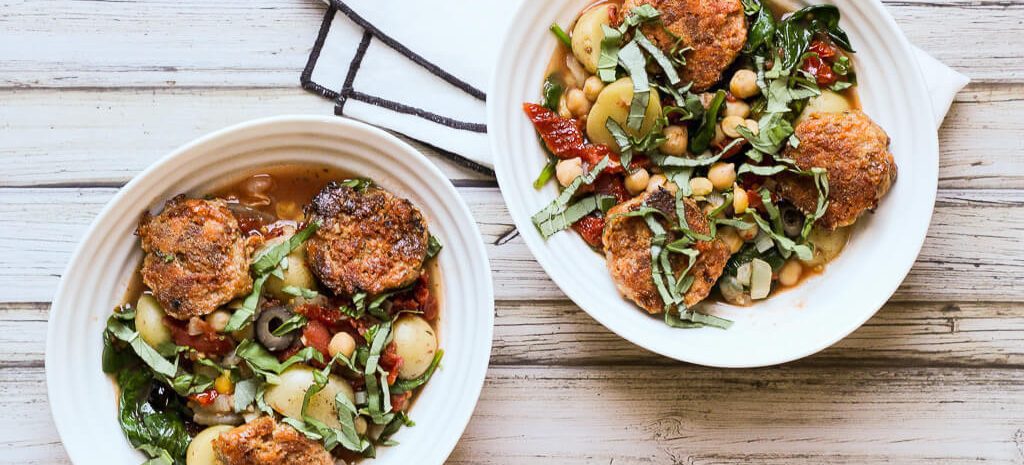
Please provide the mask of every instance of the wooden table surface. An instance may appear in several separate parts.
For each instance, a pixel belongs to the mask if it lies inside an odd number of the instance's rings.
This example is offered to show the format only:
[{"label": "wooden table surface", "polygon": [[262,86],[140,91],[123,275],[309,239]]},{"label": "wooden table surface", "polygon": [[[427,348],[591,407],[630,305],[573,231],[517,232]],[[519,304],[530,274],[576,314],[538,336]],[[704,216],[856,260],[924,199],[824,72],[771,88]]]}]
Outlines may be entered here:
[{"label": "wooden table surface", "polygon": [[[958,97],[940,133],[941,161],[938,199],[929,235],[917,264],[890,303],[855,334],[815,356],[779,367],[751,370],[710,369],[676,362],[647,352],[613,335],[568,301],[537,265],[515,231],[494,180],[460,168],[425,150],[451,178],[479,221],[494,272],[497,315],[491,367],[475,414],[450,463],[679,463],[683,464],[906,463],[1024,463],[1024,133],[1024,2],[1017,0],[898,0],[887,4],[912,41],[974,80]],[[95,215],[126,181],[169,150],[205,133],[252,118],[289,113],[332,114],[331,104],[298,88],[298,77],[322,17],[323,7],[315,0],[262,0],[32,1],[0,0],[0,287],[0,464],[69,463],[50,418],[45,389],[43,353],[49,303],[69,255]],[[909,108],[910,117],[931,117],[925,108]]]}]

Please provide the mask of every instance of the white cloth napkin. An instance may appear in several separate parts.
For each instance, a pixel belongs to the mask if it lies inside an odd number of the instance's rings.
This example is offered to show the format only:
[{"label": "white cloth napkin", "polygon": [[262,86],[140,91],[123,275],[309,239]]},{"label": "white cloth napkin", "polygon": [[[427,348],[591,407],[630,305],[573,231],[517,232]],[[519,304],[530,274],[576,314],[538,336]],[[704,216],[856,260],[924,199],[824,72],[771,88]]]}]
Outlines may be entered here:
[{"label": "white cloth napkin", "polygon": [[[485,171],[493,165],[486,134],[485,90],[490,80],[492,58],[498,51],[506,26],[523,0],[482,1],[478,0],[437,0],[426,2],[403,0],[326,0],[330,5],[302,79],[303,86],[335,101],[335,113],[393,130],[441,149],[468,166]],[[914,48],[930,94],[936,127],[940,126],[957,92],[967,84],[969,79],[919,49]]]}]

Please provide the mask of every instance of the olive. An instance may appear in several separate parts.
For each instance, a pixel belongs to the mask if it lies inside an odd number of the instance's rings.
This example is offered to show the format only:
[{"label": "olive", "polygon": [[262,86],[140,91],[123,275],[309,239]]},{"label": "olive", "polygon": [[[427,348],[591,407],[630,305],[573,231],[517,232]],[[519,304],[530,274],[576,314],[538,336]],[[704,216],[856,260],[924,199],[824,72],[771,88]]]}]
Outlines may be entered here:
[{"label": "olive", "polygon": [[284,307],[277,306],[266,309],[262,311],[255,324],[255,332],[257,340],[265,346],[269,351],[276,351],[285,349],[290,347],[296,336],[297,332],[293,332],[280,336],[276,336],[272,334],[280,325],[293,316],[293,313]]},{"label": "olive", "polygon": [[158,411],[163,411],[169,406],[174,396],[176,395],[174,391],[162,383],[157,382],[153,382],[149,394],[147,401],[152,407]]},{"label": "olive", "polygon": [[804,224],[805,216],[795,207],[788,203],[783,203],[779,205],[783,226],[783,230],[786,236],[791,237],[796,237],[801,234]]}]

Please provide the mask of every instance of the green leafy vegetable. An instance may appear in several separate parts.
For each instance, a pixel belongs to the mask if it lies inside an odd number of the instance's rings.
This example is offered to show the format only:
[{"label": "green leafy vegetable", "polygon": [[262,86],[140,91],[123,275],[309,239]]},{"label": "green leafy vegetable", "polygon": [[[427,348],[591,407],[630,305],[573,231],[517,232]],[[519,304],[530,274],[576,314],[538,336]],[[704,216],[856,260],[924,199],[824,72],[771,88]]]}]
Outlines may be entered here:
[{"label": "green leafy vegetable", "polygon": [[704,115],[704,120],[692,138],[689,145],[692,152],[696,153],[700,153],[708,149],[715,133],[719,112],[726,98],[726,92],[723,90],[718,90],[715,95]]},{"label": "green leafy vegetable", "polygon": [[367,332],[366,336],[370,346],[366,363],[363,371],[367,394],[367,411],[372,421],[376,424],[386,424],[385,415],[390,408],[390,396],[385,392],[388,388],[386,376],[378,373],[380,356],[390,334],[391,326],[391,321],[384,321]]},{"label": "green leafy vegetable", "polygon": [[107,323],[106,332],[111,336],[124,342],[128,343],[138,357],[156,373],[172,379],[177,374],[177,365],[171,363],[167,360],[155,349],[148,345],[140,336],[138,332],[122,323],[117,317],[112,316]]},{"label": "green leafy vegetable", "polygon": [[664,55],[660,48],[653,44],[639,29],[635,34],[635,42],[648,53],[662,69],[669,82],[672,86],[679,84],[681,80],[676,70],[674,65],[668,57]]},{"label": "green leafy vegetable", "polygon": [[272,331],[272,335],[275,336],[280,337],[299,329],[305,326],[308,322],[307,318],[303,315],[299,314],[295,314],[283,322],[276,328]]},{"label": "green leafy vegetable", "polygon": [[617,30],[606,25],[602,25],[604,36],[601,42],[601,48],[597,68],[597,76],[604,82],[609,83],[617,80],[617,69],[619,61],[619,53],[623,34]]},{"label": "green leafy vegetable", "polygon": [[436,257],[440,252],[442,250],[443,246],[437,237],[431,234],[428,241],[427,251],[426,258],[429,259]]},{"label": "green leafy vegetable", "polygon": [[432,376],[435,370],[438,366],[443,356],[444,351],[439,349],[435,354],[430,364],[427,369],[423,374],[416,378],[408,380],[397,380],[391,387],[391,392],[394,394],[401,394],[412,390],[426,383]]},{"label": "green leafy vegetable", "polygon": [[132,446],[142,451],[152,458],[180,465],[185,464],[185,455],[191,439],[186,430],[180,412],[181,406],[174,403],[163,409],[158,409],[148,401],[150,391],[155,381],[150,373],[144,370],[122,370],[118,375],[117,380],[121,391],[119,402],[119,422],[121,427]]},{"label": "green leafy vegetable", "polygon": [[320,294],[318,292],[310,289],[296,286],[292,285],[282,287],[281,291],[286,294],[299,297],[302,297],[306,299],[312,299],[318,296]]},{"label": "green leafy vegetable", "polygon": [[564,87],[556,74],[552,74],[544,81],[542,94],[543,96],[543,106],[554,112],[558,112],[558,109],[561,98],[564,91]]},{"label": "green leafy vegetable", "polygon": [[[567,214],[577,215],[583,209],[589,205],[584,205],[569,212],[569,203],[577,190],[584,184],[591,184],[597,176],[609,164],[609,157],[604,157],[591,171],[576,178],[560,194],[554,201],[531,218],[538,230],[545,239],[557,232],[563,230],[572,224]],[[596,199],[594,199],[594,207],[596,207]]]},{"label": "green leafy vegetable", "polygon": [[633,86],[633,95],[626,123],[627,127],[636,130],[640,129],[645,116],[650,97],[650,85],[646,67],[646,59],[634,39],[620,50],[618,56],[619,62],[627,71],[631,78]]}]

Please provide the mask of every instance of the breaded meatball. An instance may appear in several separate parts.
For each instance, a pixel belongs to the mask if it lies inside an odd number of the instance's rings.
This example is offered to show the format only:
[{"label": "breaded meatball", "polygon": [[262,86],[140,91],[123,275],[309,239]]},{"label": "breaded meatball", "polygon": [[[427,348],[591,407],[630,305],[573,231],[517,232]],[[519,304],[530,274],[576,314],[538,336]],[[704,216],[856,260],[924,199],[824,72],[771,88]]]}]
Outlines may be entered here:
[{"label": "breaded meatball", "polygon": [[[881,197],[887,193],[897,176],[897,169],[892,155],[888,149],[890,140],[885,131],[860,110],[852,110],[839,113],[814,113],[797,125],[795,132],[799,142],[798,146],[788,148],[784,155],[795,160],[800,169],[808,170],[813,167],[826,168],[829,185],[829,205],[825,213],[816,224],[829,230],[853,224],[864,211],[874,208]],[[813,212],[817,206],[818,192],[811,177],[787,174],[779,177],[778,194],[806,213]]]},{"label": "breaded meatball", "polygon": [[307,241],[308,260],[314,273],[325,286],[337,294],[349,295],[364,291],[372,296],[411,284],[420,276],[426,254],[429,240],[428,228],[420,211],[409,200],[397,197],[382,189],[372,186],[360,191],[340,183],[331,183],[316,195],[310,207],[311,218],[322,223],[315,235]]},{"label": "breaded meatball", "polygon": [[334,465],[334,460],[330,453],[319,443],[308,438],[290,426],[283,424],[277,424],[271,416],[264,416],[238,427],[221,435],[213,440],[212,444],[215,454],[224,465]]},{"label": "breaded meatball", "polygon": [[665,51],[669,52],[677,42],[674,35],[682,39],[682,46],[693,48],[685,53],[686,65],[681,71],[680,76],[684,82],[693,81],[693,91],[704,91],[720,81],[722,74],[734,61],[746,43],[747,35],[746,17],[740,0],[626,0],[620,14],[625,16],[631,9],[644,4],[649,4],[661,12],[661,20],[664,25],[650,24],[642,28],[644,34]]},{"label": "breaded meatball", "polygon": [[142,249],[146,253],[141,271],[143,280],[169,316],[182,320],[208,314],[237,297],[251,291],[253,282],[249,272],[249,251],[237,220],[223,200],[217,199],[211,200],[193,199],[180,195],[166,202],[162,212],[155,216],[144,214],[136,233],[140,238]]},{"label": "breaded meatball", "polygon": [[[651,260],[651,244],[652,234],[643,217],[615,217],[615,215],[637,210],[644,203],[663,212],[670,218],[671,223],[661,220],[666,227],[677,222],[674,196],[660,187],[658,190],[635,198],[615,206],[608,211],[608,220],[603,234],[604,248],[607,266],[620,292],[625,296],[650,313],[661,313],[664,309],[664,304],[652,279]],[[693,283],[684,295],[684,302],[687,307],[691,307],[707,297],[723,270],[730,256],[730,249],[722,240],[716,237],[710,241],[699,241],[693,246],[700,252],[690,273],[694,278]],[[708,234],[710,230],[707,218],[694,201],[688,198],[683,200],[687,224],[697,234]],[[686,269],[689,258],[681,254],[671,254],[670,259],[675,275]],[[678,239],[675,233],[669,232],[668,242]]]}]

